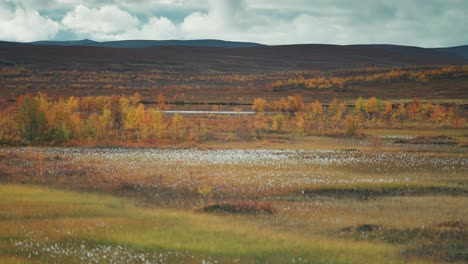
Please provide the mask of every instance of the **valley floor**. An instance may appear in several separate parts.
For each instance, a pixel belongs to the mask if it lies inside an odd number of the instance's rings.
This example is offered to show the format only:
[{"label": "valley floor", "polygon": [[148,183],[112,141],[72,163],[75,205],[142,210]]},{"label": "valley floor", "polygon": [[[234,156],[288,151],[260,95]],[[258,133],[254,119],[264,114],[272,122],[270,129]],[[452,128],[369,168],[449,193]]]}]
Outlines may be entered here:
[{"label": "valley floor", "polygon": [[458,145],[408,145],[385,142],[376,150],[361,139],[313,137],[301,147],[295,143],[257,143],[250,146],[227,144],[184,149],[122,148],[7,147],[0,149],[0,263],[7,263],[245,263],[366,263],[387,263],[464,262],[468,259],[466,221],[468,217],[468,157],[465,147]]}]

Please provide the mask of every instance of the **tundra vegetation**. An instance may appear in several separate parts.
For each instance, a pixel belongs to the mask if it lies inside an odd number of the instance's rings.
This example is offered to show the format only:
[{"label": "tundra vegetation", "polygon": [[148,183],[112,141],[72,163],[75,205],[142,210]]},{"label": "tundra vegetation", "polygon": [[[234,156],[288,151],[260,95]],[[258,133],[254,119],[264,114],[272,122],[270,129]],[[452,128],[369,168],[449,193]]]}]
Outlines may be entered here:
[{"label": "tundra vegetation", "polygon": [[16,104],[0,112],[0,142],[11,144],[47,144],[58,145],[68,143],[79,145],[105,141],[111,143],[139,143],[143,145],[153,146],[163,141],[171,141],[175,144],[194,143],[209,141],[250,141],[261,140],[265,137],[275,137],[289,138],[306,135],[364,136],[367,130],[386,129],[445,129],[449,128],[462,130],[466,127],[465,120],[456,104],[444,105],[428,102],[423,103],[415,99],[409,103],[394,103],[390,101],[380,101],[375,97],[364,99],[360,96],[351,108],[336,99],[326,106],[317,100],[306,104],[300,94],[293,95],[270,102],[263,98],[255,98],[251,107],[255,114],[234,113],[230,115],[212,114],[208,113],[191,116],[184,116],[177,113],[168,116],[162,109],[167,109],[166,103],[162,100],[153,107],[146,107],[141,102],[141,95],[136,93],[129,97],[120,96],[82,97],[61,98],[55,101],[48,99],[46,95],[40,94],[36,96],[27,95],[19,97]]},{"label": "tundra vegetation", "polygon": [[[107,71],[96,72],[70,71],[44,71],[10,67],[1,67],[0,153],[0,263],[369,263],[465,263],[468,259],[468,235],[466,227],[468,216],[468,132],[466,120],[466,66],[426,66],[388,69],[368,68],[322,72],[270,72],[254,74],[176,74],[164,71],[141,72]],[[384,87],[439,87],[442,83],[453,84],[460,97],[443,93],[423,96],[398,97]],[[220,84],[231,95],[251,87],[244,97],[213,96],[213,88],[202,83]],[[198,110],[232,110],[240,113],[227,115],[209,113],[189,114],[165,112],[191,108]],[[167,83],[165,87],[140,88],[126,87],[126,83],[152,83]],[[420,90],[408,89],[410,95],[422,95]],[[254,92],[257,84],[268,92]],[[60,85],[71,85],[64,91]],[[18,88],[9,93],[9,86]]]}]

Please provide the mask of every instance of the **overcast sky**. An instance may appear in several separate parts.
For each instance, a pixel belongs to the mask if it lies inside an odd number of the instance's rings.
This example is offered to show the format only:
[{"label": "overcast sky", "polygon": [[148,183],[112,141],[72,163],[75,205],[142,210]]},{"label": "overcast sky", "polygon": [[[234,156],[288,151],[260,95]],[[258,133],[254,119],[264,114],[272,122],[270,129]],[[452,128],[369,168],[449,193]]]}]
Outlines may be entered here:
[{"label": "overcast sky", "polygon": [[99,41],[129,39],[203,39],[207,38],[258,42],[266,44],[321,43],[340,44],[385,43],[431,47],[464,45],[468,43],[468,0],[144,0],[140,1],[122,0],[0,0],[0,40],[15,41],[56,40],[71,40],[88,38]]}]

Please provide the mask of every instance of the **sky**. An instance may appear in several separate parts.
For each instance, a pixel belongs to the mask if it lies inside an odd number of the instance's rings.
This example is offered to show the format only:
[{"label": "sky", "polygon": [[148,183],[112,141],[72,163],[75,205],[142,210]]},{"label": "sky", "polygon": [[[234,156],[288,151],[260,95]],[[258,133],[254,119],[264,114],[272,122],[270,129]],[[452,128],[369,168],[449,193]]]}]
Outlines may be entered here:
[{"label": "sky", "polygon": [[0,40],[25,42],[41,40],[67,40],[92,39],[98,41],[104,41],[130,39],[217,39],[255,42],[272,45],[306,43],[345,44],[395,44],[428,47],[440,47],[464,45],[468,43],[468,0],[143,0],[139,1],[123,0],[0,0]]}]

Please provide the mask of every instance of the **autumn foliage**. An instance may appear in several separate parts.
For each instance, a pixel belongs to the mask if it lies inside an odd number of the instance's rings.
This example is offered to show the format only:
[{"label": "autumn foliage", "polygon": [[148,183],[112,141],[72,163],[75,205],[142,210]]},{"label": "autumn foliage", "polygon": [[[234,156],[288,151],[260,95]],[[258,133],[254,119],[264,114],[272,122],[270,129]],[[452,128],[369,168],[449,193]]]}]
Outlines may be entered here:
[{"label": "autumn foliage", "polygon": [[293,95],[270,102],[263,98],[257,98],[253,101],[252,108],[256,114],[252,115],[197,115],[189,116],[178,114],[168,114],[162,110],[168,109],[166,100],[161,94],[156,105],[149,107],[141,102],[142,97],[138,94],[128,97],[121,96],[73,97],[51,100],[41,93],[35,96],[27,95],[18,98],[16,106],[5,109],[0,112],[0,141],[4,143],[43,144],[61,144],[69,142],[98,142],[107,141],[153,143],[161,141],[176,142],[196,142],[210,140],[250,140],[261,139],[270,134],[296,134],[300,135],[325,134],[340,134],[348,136],[360,135],[367,129],[383,128],[446,127],[461,128],[465,126],[465,121],[458,111],[456,105],[445,106],[427,102],[421,102],[415,99],[410,103],[401,103],[383,102],[375,97],[365,99],[360,97],[351,105],[346,105],[335,98],[329,105],[317,101],[306,103],[300,94]]},{"label": "autumn foliage", "polygon": [[359,84],[388,83],[392,83],[404,81],[427,82],[434,80],[451,78],[455,77],[468,76],[468,66],[447,66],[434,69],[421,70],[407,69],[398,69],[398,68],[382,71],[384,72],[375,72],[375,69],[361,69],[359,73],[351,76],[346,76],[322,75],[306,78],[303,76],[299,76],[295,78],[290,78],[286,80],[277,80],[269,86],[273,88],[288,88],[331,89],[343,89],[350,85]]}]

